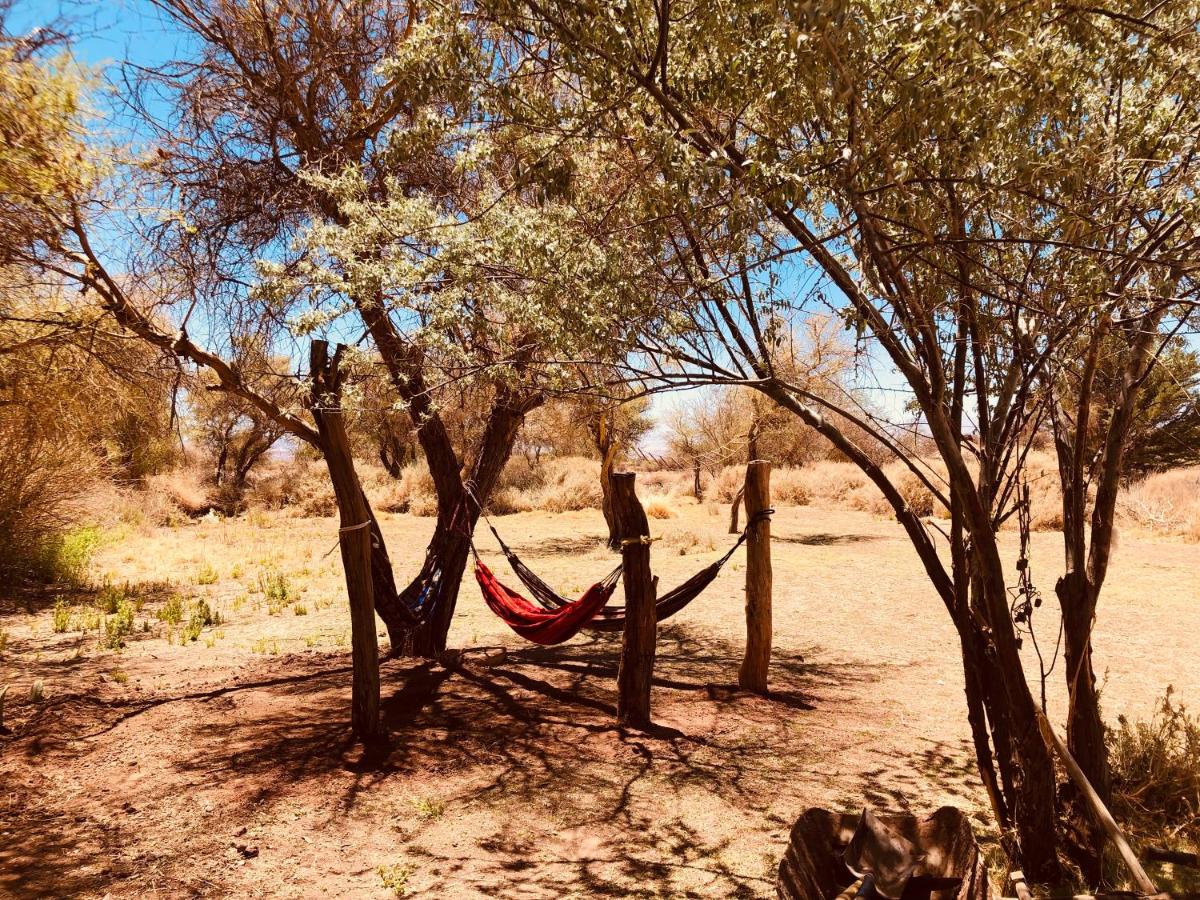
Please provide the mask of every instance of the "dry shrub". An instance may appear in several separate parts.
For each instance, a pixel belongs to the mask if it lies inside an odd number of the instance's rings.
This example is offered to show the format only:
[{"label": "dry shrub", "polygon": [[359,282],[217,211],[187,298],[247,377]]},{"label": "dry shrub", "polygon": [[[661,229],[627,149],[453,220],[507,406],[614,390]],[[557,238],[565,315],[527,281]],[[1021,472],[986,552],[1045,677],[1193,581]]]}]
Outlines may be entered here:
[{"label": "dry shrub", "polygon": [[1120,509],[1122,515],[1136,524],[1165,533],[1181,535],[1191,540],[1200,541],[1200,467],[1188,467],[1150,475],[1130,487],[1121,498]]},{"label": "dry shrub", "polygon": [[63,552],[71,538],[67,533],[89,488],[100,475],[99,465],[87,449],[27,430],[17,427],[0,430],[0,577],[0,581],[11,583],[19,578],[40,577],[49,580],[73,580],[75,572],[60,571]]},{"label": "dry shrub", "polygon": [[644,510],[646,515],[652,519],[670,519],[676,516],[675,509],[661,498],[656,498],[649,499],[644,505]]},{"label": "dry shrub", "polygon": [[322,461],[298,457],[277,463],[258,475],[245,493],[247,506],[270,509],[287,509],[297,517],[328,517],[336,514],[336,504],[326,468]]},{"label": "dry shrub", "polygon": [[788,468],[772,471],[770,482],[771,502],[781,505],[787,505],[800,506],[809,504],[812,498],[803,469]]},{"label": "dry shrub", "polygon": [[716,549],[716,544],[710,535],[701,535],[690,529],[677,529],[671,528],[664,533],[662,543],[665,547],[674,549],[680,556],[695,553],[709,552]]},{"label": "dry shrub", "polygon": [[189,518],[195,518],[206,514],[212,507],[212,501],[203,482],[203,477],[199,470],[192,468],[181,468],[168,472],[151,476],[146,481],[146,494],[160,499]]},{"label": "dry shrub", "polygon": [[1173,689],[1169,686],[1155,714],[1149,722],[1130,723],[1124,716],[1118,717],[1119,726],[1107,733],[1113,784],[1114,811],[1127,827],[1140,837],[1151,839],[1182,834],[1193,842],[1200,840],[1200,718],[1190,715],[1185,706],[1172,700]]},{"label": "dry shrub", "polygon": [[[694,477],[690,471],[670,470],[664,470],[640,472],[637,479],[638,492],[643,496],[674,497],[689,496],[693,495],[694,487]],[[704,488],[704,480],[702,476],[702,491]]]},{"label": "dry shrub", "polygon": [[598,508],[602,503],[598,461],[575,457],[550,460],[545,466],[546,474],[544,485],[530,504],[530,509],[539,509],[551,512],[562,512]]},{"label": "dry shrub", "polygon": [[437,509],[436,495],[432,477],[423,464],[407,465],[401,472],[400,478],[388,480],[375,489],[370,485],[365,487],[369,497],[379,508],[387,512],[408,513],[419,516],[427,516],[436,515]]},{"label": "dry shrub", "polygon": [[724,503],[731,503],[744,484],[745,478],[745,467],[726,466],[718,474],[713,485],[716,499]]},{"label": "dry shrub", "polygon": [[869,484],[864,474],[852,463],[829,460],[822,460],[798,470],[812,502],[842,504],[853,494]]}]

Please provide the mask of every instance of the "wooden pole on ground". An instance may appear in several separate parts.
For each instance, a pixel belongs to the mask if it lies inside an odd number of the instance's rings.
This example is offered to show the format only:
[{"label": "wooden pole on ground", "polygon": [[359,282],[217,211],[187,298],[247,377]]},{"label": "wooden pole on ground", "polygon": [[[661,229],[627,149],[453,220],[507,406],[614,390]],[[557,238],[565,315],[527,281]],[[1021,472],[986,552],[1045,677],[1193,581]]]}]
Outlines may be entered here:
[{"label": "wooden pole on ground", "polygon": [[311,409],[320,435],[323,454],[332,482],[340,518],[339,541],[350,608],[353,670],[352,681],[352,730],[364,742],[376,741],[384,736],[380,716],[380,679],[371,569],[372,555],[371,517],[356,473],[340,404],[341,375],[339,366],[342,346],[329,358],[327,342],[318,339],[312,343],[310,357],[313,382]]},{"label": "wooden pole on ground", "polygon": [[1142,893],[1149,896],[1159,895],[1158,889],[1149,877],[1109,811],[1046,717],[1039,709],[1035,708],[1035,713],[1042,736],[1058,755],[1098,821],[1117,848]]},{"label": "wooden pole on ground", "polygon": [[748,464],[745,481],[744,496],[748,527],[745,601],[747,636],[745,654],[739,672],[739,686],[743,689],[763,694],[768,692],[768,673],[772,647],[772,584],[773,580],[770,545],[770,520],[763,513],[770,508],[770,463],[762,460],[753,460]]},{"label": "wooden pole on ground", "polygon": [[656,603],[656,584],[651,574],[648,520],[635,492],[635,475],[631,473],[614,473],[611,477],[612,509],[621,543],[626,604],[626,613],[618,675],[618,723],[623,726],[646,728],[651,724],[650,695],[657,636]]}]

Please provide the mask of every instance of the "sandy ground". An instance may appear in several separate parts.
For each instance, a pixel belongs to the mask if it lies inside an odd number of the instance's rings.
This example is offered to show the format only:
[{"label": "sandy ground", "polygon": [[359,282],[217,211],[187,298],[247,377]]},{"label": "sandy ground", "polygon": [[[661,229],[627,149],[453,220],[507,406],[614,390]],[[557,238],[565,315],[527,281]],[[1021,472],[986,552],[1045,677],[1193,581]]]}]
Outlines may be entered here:
[{"label": "sandy ground", "polygon": [[[452,647],[507,647],[508,659],[492,669],[388,661],[383,668],[385,713],[395,744],[386,758],[366,758],[348,739],[348,628],[332,521],[260,514],[114,538],[98,554],[94,571],[143,601],[137,633],[123,651],[102,650],[95,632],[54,633],[48,599],[0,598],[0,623],[7,637],[0,682],[10,684],[6,721],[15,734],[0,739],[0,894],[22,897],[769,897],[790,824],[808,806],[929,810],[947,802],[971,810],[982,834],[990,826],[969,752],[956,637],[899,527],[863,513],[805,508],[781,509],[774,522],[775,638],[771,698],[733,692],[742,641],[743,554],[736,555],[709,592],[661,628],[653,705],[660,733],[623,735],[613,724],[618,636],[580,637],[556,649],[526,645],[491,615],[468,578],[449,641]],[[1200,545],[1123,535],[1101,611],[1095,642],[1106,716],[1147,717],[1168,683],[1185,702],[1200,703],[1200,671],[1192,652],[1200,624]],[[578,594],[612,564],[599,545],[602,523],[595,512],[511,515],[497,522],[518,552],[563,593]],[[690,504],[671,520],[655,521],[654,569],[668,587],[702,566],[727,546],[724,508]],[[171,593],[207,600],[225,619],[185,646],[154,613]],[[416,570],[432,520],[385,515],[383,525],[399,576]],[[1060,556],[1052,534],[1036,536],[1034,575],[1050,596]],[[283,572],[293,595],[273,616],[259,586],[270,572]],[[498,573],[511,576],[489,533],[480,545]],[[1052,713],[1062,715],[1061,663],[1050,684]],[[1054,645],[1052,600],[1041,613],[1043,645]],[[29,702],[30,684],[43,682],[43,702]]]}]

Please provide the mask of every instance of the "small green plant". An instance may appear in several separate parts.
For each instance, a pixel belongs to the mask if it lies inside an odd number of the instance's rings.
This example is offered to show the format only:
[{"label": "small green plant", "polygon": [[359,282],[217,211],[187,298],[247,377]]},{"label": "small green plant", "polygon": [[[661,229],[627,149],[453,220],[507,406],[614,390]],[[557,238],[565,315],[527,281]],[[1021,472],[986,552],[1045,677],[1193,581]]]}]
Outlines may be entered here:
[{"label": "small green plant", "polygon": [[267,638],[259,638],[252,646],[252,652],[259,654],[266,654],[277,655],[279,651],[277,641],[273,639],[268,643]]},{"label": "small green plant", "polygon": [[127,583],[122,589],[115,586],[106,580],[94,602],[94,606],[103,613],[110,615],[116,613],[121,603],[128,600],[129,587]]},{"label": "small green plant", "polygon": [[312,648],[318,645],[320,641],[320,635],[308,635],[304,637],[305,647]]},{"label": "small green plant", "polygon": [[245,605],[248,599],[248,595],[246,593],[242,593],[233,599],[231,606],[232,612],[239,612]]},{"label": "small green plant", "polygon": [[69,629],[72,611],[65,598],[60,596],[56,600],[53,609],[53,631],[56,633],[64,633]]},{"label": "small green plant", "polygon": [[299,616],[303,616],[308,614],[307,607],[302,604],[298,603],[293,607],[294,615]]},{"label": "small green plant", "polygon": [[133,632],[135,612],[134,605],[126,599],[122,599],[113,615],[106,618],[104,623],[105,631],[105,636],[103,644],[106,649],[119,650],[125,646],[125,639]]},{"label": "small green plant", "polygon": [[93,631],[100,631],[103,626],[103,617],[100,611],[94,607],[85,607],[79,611],[76,617],[77,628],[80,632],[87,633]]},{"label": "small green plant", "polygon": [[424,819],[433,820],[439,819],[444,814],[445,808],[445,802],[431,798],[419,798],[411,802],[419,815]]},{"label": "small green plant", "polygon": [[231,577],[236,580],[241,578],[244,572],[243,567],[239,564],[235,564],[232,568],[230,573]]},{"label": "small green plant", "polygon": [[212,611],[207,601],[201,599],[194,602],[188,621],[182,632],[182,643],[187,643],[198,639],[204,627],[220,624],[221,620],[220,614]]},{"label": "small green plant", "polygon": [[219,579],[219,575],[215,568],[206,561],[199,571],[196,576],[196,583],[199,585],[209,585],[217,583]]},{"label": "small green plant", "polygon": [[258,577],[258,586],[267,603],[268,615],[279,615],[295,596],[287,576],[279,570],[274,568],[269,568],[260,573]]},{"label": "small green plant", "polygon": [[111,679],[118,684],[124,684],[128,682],[129,678],[128,674],[122,670],[113,670],[110,674]]},{"label": "small green plant", "polygon": [[404,897],[407,893],[407,883],[414,871],[413,867],[408,864],[397,864],[389,866],[378,866],[377,872],[385,889],[390,891],[397,897]]},{"label": "small green plant", "polygon": [[158,611],[156,615],[162,621],[170,625],[178,625],[183,621],[184,606],[182,597],[176,594],[171,596]]}]

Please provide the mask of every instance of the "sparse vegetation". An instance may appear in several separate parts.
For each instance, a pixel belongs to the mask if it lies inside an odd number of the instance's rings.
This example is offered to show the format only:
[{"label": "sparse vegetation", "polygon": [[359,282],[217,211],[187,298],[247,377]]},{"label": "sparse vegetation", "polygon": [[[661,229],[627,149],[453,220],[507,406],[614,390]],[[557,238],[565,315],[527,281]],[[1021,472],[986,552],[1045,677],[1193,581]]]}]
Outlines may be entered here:
[{"label": "sparse vegetation", "polygon": [[397,897],[404,897],[407,893],[407,884],[415,869],[409,864],[397,864],[386,866],[380,866],[376,869],[384,888]]},{"label": "sparse vegetation", "polygon": [[135,605],[127,599],[121,598],[113,614],[105,618],[104,623],[105,632],[104,643],[105,649],[120,650],[125,646],[126,638],[134,632]]},{"label": "sparse vegetation", "polygon": [[173,594],[156,613],[157,618],[161,621],[173,626],[181,624],[183,620],[184,610],[184,602],[182,597],[177,594]]},{"label": "sparse vegetation", "polygon": [[1168,688],[1152,718],[1147,721],[1131,722],[1124,716],[1119,717],[1117,728],[1108,730],[1108,741],[1113,784],[1114,811],[1125,827],[1144,839],[1174,839],[1181,837],[1194,845],[1200,845],[1200,718],[1190,713],[1187,707],[1174,698],[1174,689]]},{"label": "sparse vegetation", "polygon": [[56,599],[53,610],[53,631],[56,633],[65,633],[69,628],[72,616],[72,608],[62,596]]}]

